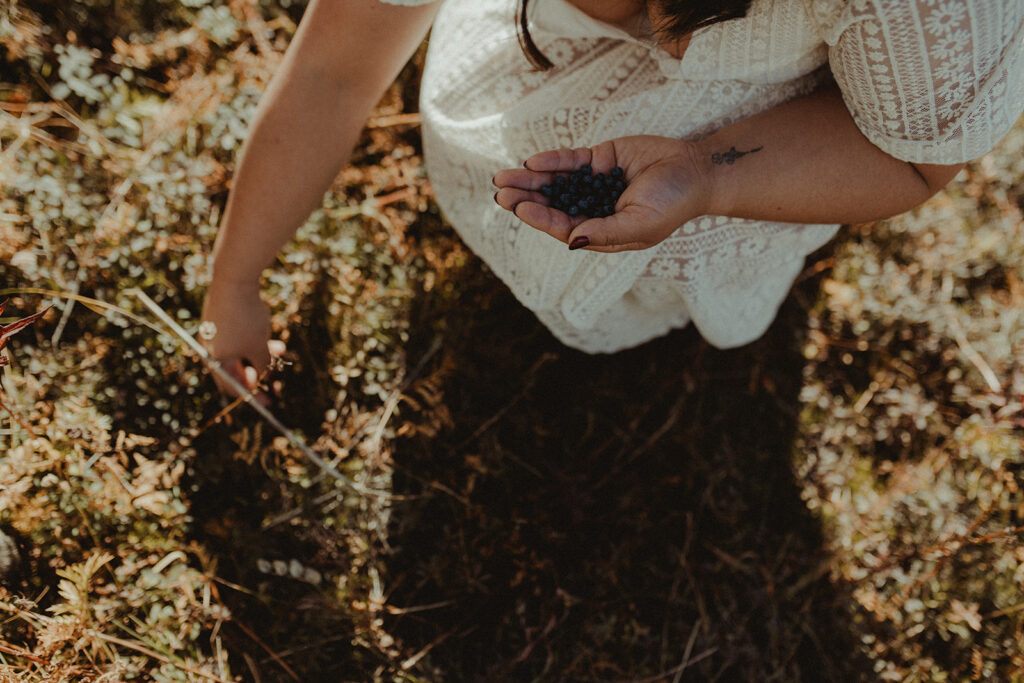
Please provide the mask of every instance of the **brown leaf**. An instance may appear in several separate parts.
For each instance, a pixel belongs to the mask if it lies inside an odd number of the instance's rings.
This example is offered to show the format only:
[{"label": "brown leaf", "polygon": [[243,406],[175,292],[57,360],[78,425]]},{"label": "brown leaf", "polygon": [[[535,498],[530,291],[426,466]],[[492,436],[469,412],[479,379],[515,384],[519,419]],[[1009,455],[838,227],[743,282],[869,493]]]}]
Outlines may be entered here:
[{"label": "brown leaf", "polygon": [[[7,325],[0,325],[0,367],[10,364],[8,360],[2,353],[3,348],[5,347],[8,340],[15,334],[24,328],[33,323],[48,311],[50,307],[47,308],[34,314]],[[4,300],[0,305],[0,315],[2,315],[9,300]]]}]

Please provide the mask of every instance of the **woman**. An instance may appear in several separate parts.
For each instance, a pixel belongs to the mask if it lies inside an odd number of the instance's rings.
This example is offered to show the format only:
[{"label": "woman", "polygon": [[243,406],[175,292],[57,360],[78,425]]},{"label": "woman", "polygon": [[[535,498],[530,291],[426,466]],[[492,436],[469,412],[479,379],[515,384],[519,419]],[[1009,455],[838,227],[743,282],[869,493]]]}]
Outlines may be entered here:
[{"label": "woman", "polygon": [[[257,291],[260,272],[308,215],[348,157],[370,109],[432,25],[433,30],[421,92],[425,157],[439,204],[459,234],[565,344],[590,352],[610,352],[638,344],[692,321],[708,341],[723,348],[747,343],[765,332],[809,252],[831,239],[840,224],[893,216],[925,201],[952,179],[966,161],[990,150],[1024,110],[1024,0],[529,0],[353,0],[342,3],[313,0],[254,121],[235,179],[215,251],[214,276],[203,317],[218,330],[208,346],[232,374],[250,387],[268,361],[268,316]],[[612,216],[596,219],[569,216],[553,209],[538,190],[555,176],[587,165],[602,173],[620,165],[628,183]]]}]

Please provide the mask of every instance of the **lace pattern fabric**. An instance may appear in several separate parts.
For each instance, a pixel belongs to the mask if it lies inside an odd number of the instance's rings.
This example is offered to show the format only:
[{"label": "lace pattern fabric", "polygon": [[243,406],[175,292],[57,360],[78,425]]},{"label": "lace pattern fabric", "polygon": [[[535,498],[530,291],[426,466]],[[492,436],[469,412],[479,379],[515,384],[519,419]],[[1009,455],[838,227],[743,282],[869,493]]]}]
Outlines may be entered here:
[{"label": "lace pattern fabric", "polygon": [[895,158],[922,163],[949,164],[976,158],[991,150],[1019,118],[1024,100],[1024,2],[1017,0],[990,2],[986,0],[852,0],[808,2],[829,47],[829,62],[857,125],[872,142]]},{"label": "lace pattern fabric", "polygon": [[[808,254],[832,238],[839,226],[801,225],[705,216],[685,224],[662,243],[647,250],[621,253],[573,252],[493,204],[491,178],[496,169],[515,166],[536,152],[563,146],[589,146],[610,138],[642,133],[694,139],[810,91],[827,79],[830,67],[858,124],[875,144],[898,158],[933,163],[957,163],[985,152],[1010,128],[1024,104],[1024,52],[1021,42],[1024,0],[755,0],[747,17],[696,31],[680,60],[658,48],[645,25],[615,26],[595,20],[565,0],[532,0],[530,21],[533,39],[555,66],[547,72],[534,72],[520,50],[515,31],[514,0],[445,0],[434,23],[421,92],[424,144],[429,172],[442,210],[464,240],[563,343],[588,352],[610,352],[636,345],[692,321],[711,343],[724,348],[753,341],[769,326]],[[423,4],[417,0],[387,0],[399,4]]]}]

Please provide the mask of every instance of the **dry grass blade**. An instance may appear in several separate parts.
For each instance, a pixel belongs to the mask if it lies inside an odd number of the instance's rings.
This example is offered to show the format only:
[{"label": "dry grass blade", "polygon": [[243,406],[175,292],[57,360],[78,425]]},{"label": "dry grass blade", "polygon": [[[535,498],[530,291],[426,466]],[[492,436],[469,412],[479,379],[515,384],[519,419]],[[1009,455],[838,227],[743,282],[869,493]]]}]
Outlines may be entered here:
[{"label": "dry grass blade", "polygon": [[33,287],[20,287],[0,290],[0,296],[15,294],[34,294],[71,299],[100,315],[107,313],[114,313],[139,324],[143,325],[160,334],[166,333],[163,329],[154,325],[142,317],[114,304],[94,298],[73,293],[64,292],[57,290]]},{"label": "dry grass blade", "polygon": [[203,363],[239,396],[287,439],[321,470],[353,491],[362,495],[389,498],[391,493],[370,489],[358,484],[339,472],[314,452],[293,432],[277,419],[269,410],[254,399],[254,394],[223,370],[217,360],[210,357],[205,348],[200,344],[158,306],[153,300],[140,290],[133,289],[126,292],[136,297],[177,337],[199,356]]},{"label": "dry grass blade", "polygon": [[243,623],[236,619],[233,623],[270,655],[271,659],[279,665],[292,679],[297,681],[301,680],[297,673],[283,661],[282,656],[269,647],[261,638]]},{"label": "dry grass blade", "polygon": [[38,664],[49,666],[50,664],[49,660],[37,656],[31,652],[25,649],[6,642],[0,642],[0,652],[23,658]]},{"label": "dry grass blade", "polygon": [[167,664],[169,664],[181,670],[218,683],[233,683],[228,680],[204,671],[186,663],[178,662],[151,649],[133,642],[105,634],[101,633],[93,633],[92,635],[99,640],[130,649]]},{"label": "dry grass blade", "polygon": [[[0,402],[0,524],[31,549],[0,589],[0,681],[180,680],[231,680],[542,680],[546,681],[1017,680],[1024,668],[1020,492],[1024,302],[1024,124],[927,205],[899,220],[849,227],[806,266],[777,324],[749,347],[717,352],[691,328],[620,354],[592,357],[566,351],[448,229],[424,172],[419,115],[411,112],[426,56],[421,50],[382,99],[327,199],[262,280],[276,329],[290,331],[289,404],[270,410],[332,468],[327,471],[258,418],[236,430],[206,429],[246,400],[244,394],[212,419],[211,384],[176,332],[124,292],[143,289],[185,330],[205,291],[210,253],[246,134],[305,3],[264,0],[91,2],[116,12],[58,11],[60,3],[0,1],[6,56],[0,122],[0,288],[13,287],[4,323],[53,303],[43,325],[8,341],[12,366]],[[88,584],[56,573],[81,563],[92,550],[117,557]],[[351,494],[334,470],[367,487],[396,492],[383,498]],[[433,337],[444,337],[440,354],[424,353]]]},{"label": "dry grass blade", "polygon": [[[630,683],[659,683],[671,675],[677,676],[690,666],[699,662],[714,654],[719,650],[716,646],[700,653],[692,658],[686,657],[680,665],[651,677],[636,679],[631,679]],[[676,677],[676,681],[681,680]],[[620,683],[626,683],[625,680]]]},{"label": "dry grass blade", "polygon": [[969,341],[958,319],[950,313],[947,318],[954,335],[954,339],[964,355],[977,369],[991,391],[998,394],[1002,391],[1002,386],[991,366]]}]

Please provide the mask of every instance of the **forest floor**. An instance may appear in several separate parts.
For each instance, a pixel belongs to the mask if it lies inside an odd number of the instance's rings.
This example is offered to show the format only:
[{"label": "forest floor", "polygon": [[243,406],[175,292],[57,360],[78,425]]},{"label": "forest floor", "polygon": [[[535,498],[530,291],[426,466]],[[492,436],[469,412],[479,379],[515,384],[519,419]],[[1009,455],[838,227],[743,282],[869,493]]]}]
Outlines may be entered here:
[{"label": "forest floor", "polygon": [[246,124],[301,15],[301,6],[264,0],[0,1],[0,299],[9,298],[4,325],[53,305],[43,318],[7,340],[0,414],[0,681],[685,681],[1024,680],[1024,226],[1024,128],[1020,126],[925,206],[890,221],[848,227],[812,256],[769,332],[743,348],[717,351],[689,327],[617,355],[586,355],[561,346],[445,225],[423,170],[416,107],[421,50],[375,110],[352,163],[264,280],[276,334],[288,343],[281,393],[269,408],[297,439],[366,491],[357,492],[324,471],[252,409],[220,398],[202,362],[146,300],[195,335],[210,251]]}]

